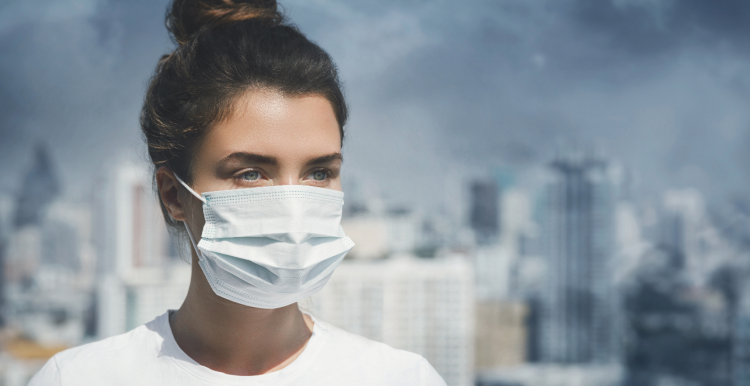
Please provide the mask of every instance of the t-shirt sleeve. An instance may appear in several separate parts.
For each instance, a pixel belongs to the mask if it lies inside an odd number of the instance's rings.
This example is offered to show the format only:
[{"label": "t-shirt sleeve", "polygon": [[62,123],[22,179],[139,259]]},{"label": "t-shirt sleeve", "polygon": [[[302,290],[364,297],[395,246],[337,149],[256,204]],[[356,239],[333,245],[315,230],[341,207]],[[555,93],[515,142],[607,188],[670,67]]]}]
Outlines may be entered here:
[{"label": "t-shirt sleeve", "polygon": [[60,386],[61,384],[60,372],[55,357],[53,357],[46,362],[46,363],[34,376],[30,381],[27,386]]},{"label": "t-shirt sleeve", "polygon": [[426,359],[422,358],[421,363],[420,370],[421,386],[447,386],[443,379]]}]

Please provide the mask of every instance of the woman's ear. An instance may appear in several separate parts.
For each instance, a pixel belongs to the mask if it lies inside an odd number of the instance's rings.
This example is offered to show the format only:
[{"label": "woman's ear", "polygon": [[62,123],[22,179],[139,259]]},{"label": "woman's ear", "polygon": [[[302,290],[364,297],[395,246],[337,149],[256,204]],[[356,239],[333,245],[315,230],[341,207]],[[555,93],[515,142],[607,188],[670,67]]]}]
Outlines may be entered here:
[{"label": "woman's ear", "polygon": [[172,171],[168,167],[162,166],[156,171],[156,182],[159,196],[169,214],[177,221],[185,221],[186,217],[185,208],[179,197],[179,193],[183,188]]}]

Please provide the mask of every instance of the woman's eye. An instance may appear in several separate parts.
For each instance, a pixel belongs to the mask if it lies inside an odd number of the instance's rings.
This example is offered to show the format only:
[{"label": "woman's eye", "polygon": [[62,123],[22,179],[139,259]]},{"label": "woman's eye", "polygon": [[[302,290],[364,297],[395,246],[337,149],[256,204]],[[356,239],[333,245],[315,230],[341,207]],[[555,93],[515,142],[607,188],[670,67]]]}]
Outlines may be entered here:
[{"label": "woman's eye", "polygon": [[241,179],[248,181],[254,181],[258,180],[261,176],[259,172],[257,171],[250,171],[243,173],[240,175]]},{"label": "woman's eye", "polygon": [[324,181],[327,177],[327,173],[324,171],[316,171],[310,174],[315,181]]}]

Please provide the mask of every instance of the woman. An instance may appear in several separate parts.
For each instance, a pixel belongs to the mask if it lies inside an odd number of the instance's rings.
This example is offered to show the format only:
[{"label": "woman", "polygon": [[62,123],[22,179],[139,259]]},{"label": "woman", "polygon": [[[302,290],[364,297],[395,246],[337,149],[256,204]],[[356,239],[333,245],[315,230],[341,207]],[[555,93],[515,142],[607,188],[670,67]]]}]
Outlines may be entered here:
[{"label": "woman", "polygon": [[192,246],[192,278],[183,306],[127,333],[56,354],[31,381],[31,385],[366,385],[445,385],[441,378],[422,357],[344,332],[300,311],[296,302],[320,290],[352,245],[339,226],[343,201],[340,176],[342,143],[347,112],[334,64],[326,53],[284,20],[274,1],[204,0],[173,0],[166,24],[178,46],[173,53],[162,58],[148,87],[140,122],[155,169],[155,182],[166,221],[173,231],[185,232]]}]

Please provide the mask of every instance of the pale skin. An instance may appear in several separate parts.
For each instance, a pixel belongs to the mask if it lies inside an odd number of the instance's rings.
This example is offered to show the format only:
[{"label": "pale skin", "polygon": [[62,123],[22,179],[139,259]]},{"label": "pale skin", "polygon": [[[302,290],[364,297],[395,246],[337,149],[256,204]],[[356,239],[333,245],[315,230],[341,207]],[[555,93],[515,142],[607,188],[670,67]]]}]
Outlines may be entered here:
[{"label": "pale skin", "polygon": [[[194,155],[192,189],[199,193],[214,191],[276,185],[308,185],[341,191],[341,140],[338,123],[329,102],[320,95],[286,96],[272,90],[254,90],[236,100],[230,115],[210,129]],[[170,323],[176,342],[185,353],[198,363],[213,370],[233,375],[258,375],[280,370],[294,361],[303,351],[312,334],[313,321],[294,304],[277,309],[264,309],[248,307],[217,296],[210,287],[199,265],[196,252],[192,250],[192,275],[187,297],[181,307],[170,316]],[[197,243],[204,224],[202,203],[179,184],[171,170],[163,166],[156,173],[157,188],[164,204],[173,219],[186,222]]]}]

